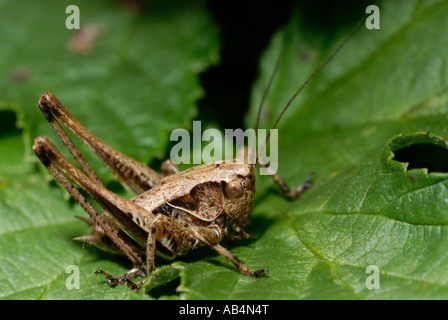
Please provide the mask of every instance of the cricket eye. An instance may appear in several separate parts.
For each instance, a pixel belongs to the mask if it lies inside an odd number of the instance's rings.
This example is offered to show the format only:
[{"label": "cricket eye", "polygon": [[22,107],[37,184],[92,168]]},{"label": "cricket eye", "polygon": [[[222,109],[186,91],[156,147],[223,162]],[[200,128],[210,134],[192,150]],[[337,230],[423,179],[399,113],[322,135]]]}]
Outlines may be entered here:
[{"label": "cricket eye", "polygon": [[226,187],[226,190],[230,197],[235,198],[241,197],[243,192],[242,186],[241,185],[239,181],[233,180],[229,182]]}]

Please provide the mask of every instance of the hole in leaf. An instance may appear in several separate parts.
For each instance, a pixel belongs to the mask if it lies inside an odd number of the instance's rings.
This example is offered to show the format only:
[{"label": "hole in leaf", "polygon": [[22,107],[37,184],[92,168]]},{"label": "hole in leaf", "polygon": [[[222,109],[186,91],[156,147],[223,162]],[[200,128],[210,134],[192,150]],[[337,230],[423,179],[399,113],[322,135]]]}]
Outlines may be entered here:
[{"label": "hole in leaf", "polygon": [[408,163],[408,169],[427,168],[429,172],[448,172],[448,149],[438,145],[434,144],[426,143],[421,144],[414,144],[394,151],[394,160],[405,163]]}]

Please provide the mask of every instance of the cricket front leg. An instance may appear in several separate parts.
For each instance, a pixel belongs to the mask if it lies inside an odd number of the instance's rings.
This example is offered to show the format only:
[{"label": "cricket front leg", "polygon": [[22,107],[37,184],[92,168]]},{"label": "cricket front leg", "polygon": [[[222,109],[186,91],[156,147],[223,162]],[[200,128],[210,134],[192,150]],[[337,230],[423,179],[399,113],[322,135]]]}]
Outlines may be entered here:
[{"label": "cricket front leg", "polygon": [[268,173],[273,179],[280,189],[285,197],[291,200],[293,200],[297,199],[308,189],[312,186],[312,179],[314,175],[314,173],[309,174],[305,180],[305,182],[300,185],[295,189],[290,189],[289,187],[281,177],[275,172],[273,172],[267,164],[259,163],[260,166],[266,168],[268,172]]},{"label": "cricket front leg", "polygon": [[170,235],[178,240],[180,243],[189,244],[190,248],[195,248],[201,245],[205,245],[209,246],[235,265],[239,269],[241,273],[247,276],[258,278],[267,273],[267,269],[255,270],[249,268],[233,254],[219,244],[223,236],[220,227],[216,225],[212,227],[208,226],[204,227],[200,226],[194,226],[186,227],[182,225],[170,218],[159,213],[153,221],[152,230],[147,242],[147,270],[152,270],[154,260],[155,244],[157,240],[164,236],[164,232],[169,231]]},{"label": "cricket front leg", "polygon": [[243,275],[255,278],[259,278],[263,276],[268,272],[266,269],[254,270],[248,267],[232,253],[218,243],[214,243],[209,241],[201,235],[203,234],[207,235],[207,230],[200,230],[202,231],[195,230],[196,237],[202,237],[202,241],[213,249],[229,261],[233,263]]},{"label": "cricket front leg", "polygon": [[236,266],[242,274],[255,278],[259,278],[263,276],[268,272],[266,269],[254,270],[249,268],[241,261],[234,255],[229,251],[220,245],[216,244],[211,246],[212,248]]}]

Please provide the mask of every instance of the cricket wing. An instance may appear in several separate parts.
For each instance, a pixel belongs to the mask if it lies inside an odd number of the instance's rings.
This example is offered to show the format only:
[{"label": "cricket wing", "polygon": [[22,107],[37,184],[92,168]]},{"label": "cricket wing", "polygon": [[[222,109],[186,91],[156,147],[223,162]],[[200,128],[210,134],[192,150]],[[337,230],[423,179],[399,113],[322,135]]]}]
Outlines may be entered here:
[{"label": "cricket wing", "polygon": [[223,194],[221,190],[220,179],[219,165],[213,164],[206,164],[189,169],[179,174],[168,176],[160,185],[165,203],[172,207],[188,213],[204,221],[211,221],[217,218],[223,212],[224,208]]}]

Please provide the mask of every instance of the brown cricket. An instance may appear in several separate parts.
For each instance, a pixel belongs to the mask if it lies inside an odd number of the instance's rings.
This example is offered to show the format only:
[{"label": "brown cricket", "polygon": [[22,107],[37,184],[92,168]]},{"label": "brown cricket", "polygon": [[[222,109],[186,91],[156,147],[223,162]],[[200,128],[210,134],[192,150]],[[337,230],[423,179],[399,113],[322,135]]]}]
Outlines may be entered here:
[{"label": "brown cricket", "polygon": [[[247,267],[235,256],[219,244],[224,237],[235,239],[247,238],[249,235],[243,231],[248,224],[254,201],[255,181],[254,165],[236,160],[226,160],[196,166],[181,172],[169,159],[162,164],[162,175],[147,166],[115,150],[94,136],[75,119],[51,92],[46,92],[41,96],[38,105],[51,126],[78,162],[85,173],[78,169],[61,154],[45,135],[35,138],[33,149],[42,163],[87,212],[92,219],[82,219],[92,225],[92,233],[75,239],[95,244],[102,248],[125,254],[131,261],[135,267],[124,275],[113,277],[103,271],[96,272],[106,275],[107,282],[111,284],[126,283],[132,288],[140,289],[141,283],[132,283],[136,274],[145,277],[153,271],[155,251],[168,258],[186,254],[189,249],[193,249],[206,245],[211,247],[230,261],[245,275],[258,278],[266,273],[265,269],[256,271]],[[131,199],[126,199],[107,190],[77,149],[55,117],[92,149],[117,177],[119,181],[138,195]],[[295,190],[290,190],[278,175],[274,174],[274,178],[288,198],[295,199],[312,184],[308,181]],[[99,203],[106,212],[99,215],[68,179],[72,180],[91,195],[93,199]],[[146,254],[146,263],[142,260]]]},{"label": "brown cricket", "polygon": [[[209,246],[234,264],[244,275],[256,278],[263,276],[268,270],[252,270],[219,243],[225,238],[238,239],[250,237],[244,230],[248,224],[254,201],[255,183],[255,165],[247,161],[227,160],[195,166],[182,172],[169,160],[163,162],[160,174],[149,167],[117,151],[93,135],[74,118],[57,98],[50,92],[45,92],[40,98],[38,105],[48,122],[81,167],[82,171],[73,165],[50,141],[46,136],[39,136],[34,141],[33,150],[42,163],[56,179],[86,211],[91,218],[81,218],[92,226],[91,234],[74,239],[94,244],[102,248],[126,255],[135,267],[123,275],[113,276],[99,269],[95,274],[103,274],[110,285],[126,283],[131,289],[140,289],[146,278],[154,269],[154,257],[156,252],[167,258],[173,258],[201,246]],[[100,180],[61,126],[60,122],[91,148],[123,185],[135,192],[136,196],[131,199],[124,198],[108,190]],[[273,179],[287,198],[296,199],[311,186],[310,177],[296,189],[291,190],[278,174],[272,174]],[[293,96],[274,123],[273,129],[293,100],[306,85],[334,56],[361,25],[359,24],[352,32],[307,80]],[[80,186],[104,209],[105,213],[98,213],[78,190],[73,186],[72,181]],[[142,281],[134,283],[135,276],[143,277]],[[263,100],[259,108],[258,119],[262,108]],[[267,166],[259,162],[257,155],[257,164]],[[275,75],[274,71],[270,83]]]}]

